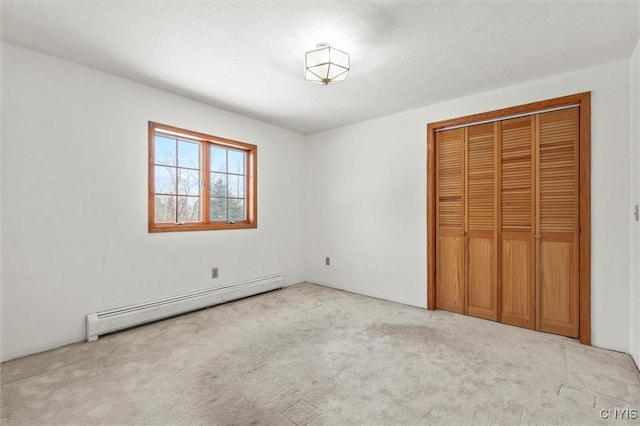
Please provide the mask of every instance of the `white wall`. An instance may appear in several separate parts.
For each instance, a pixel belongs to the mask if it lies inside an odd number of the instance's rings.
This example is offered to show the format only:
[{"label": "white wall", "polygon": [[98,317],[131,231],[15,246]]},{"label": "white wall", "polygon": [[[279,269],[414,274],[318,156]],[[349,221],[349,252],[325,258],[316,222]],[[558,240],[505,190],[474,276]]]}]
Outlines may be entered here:
[{"label": "white wall", "polygon": [[[1,353],[2,355],[2,329],[3,321],[1,308],[3,299],[1,290],[3,286],[2,282],[3,272],[2,264],[3,254],[2,248],[3,246],[3,238],[2,225],[3,219],[2,215],[3,209],[2,201],[3,195],[2,186],[3,174],[2,170],[3,156],[2,154],[3,150],[3,143],[2,145],[3,134],[1,130],[3,126],[2,122],[0,120],[0,360],[2,360]],[[3,71],[0,65],[0,99],[2,99],[2,83],[1,85]],[[0,101],[0,118],[2,115],[2,105]],[[0,64],[1,62],[1,46],[0,44]]]},{"label": "white wall", "polygon": [[[450,101],[315,134],[308,137],[307,152],[307,188],[306,195],[307,241],[306,280],[420,307],[426,306],[426,123],[437,121],[585,91],[592,91],[592,341],[595,346],[625,351],[629,350],[629,186],[629,60],[624,60],[592,68]],[[324,256],[331,256],[331,266],[324,266]]]},{"label": "white wall", "polygon": [[[630,200],[631,208],[640,203],[640,40],[631,56],[630,65],[630,166],[631,175]],[[634,217],[630,214],[630,295],[629,299],[630,309],[630,352],[636,363],[640,368],[640,223],[636,221]]]},{"label": "white wall", "polygon": [[[303,217],[303,187],[299,177],[303,175],[304,136],[225,111],[10,44],[2,43],[2,241],[2,360],[85,339],[85,314],[96,311],[283,272],[288,284],[304,280]],[[160,122],[258,145],[258,229],[245,230],[148,234],[147,229],[147,120]],[[220,278],[213,281],[210,277],[212,266],[220,267]]]}]

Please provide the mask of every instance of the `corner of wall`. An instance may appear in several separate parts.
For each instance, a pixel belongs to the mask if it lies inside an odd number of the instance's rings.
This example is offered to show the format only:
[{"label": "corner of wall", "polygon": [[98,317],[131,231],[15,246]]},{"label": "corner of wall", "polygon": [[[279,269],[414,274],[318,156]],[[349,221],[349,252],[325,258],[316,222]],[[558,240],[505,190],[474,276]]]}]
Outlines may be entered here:
[{"label": "corner of wall", "polygon": [[[630,127],[629,136],[630,170],[630,202],[632,211],[640,202],[640,39],[635,48],[630,58],[630,102],[629,117]],[[629,351],[637,366],[640,367],[640,224],[632,214],[630,220],[630,255],[629,310],[630,314],[629,335]]]},{"label": "corner of wall", "polygon": [[[3,312],[2,305],[3,298],[2,295],[2,273],[3,275],[2,266],[3,262],[2,243],[3,239],[2,237],[3,233],[2,218],[2,196],[3,192],[2,185],[3,180],[2,175],[2,163],[3,159],[2,150],[3,152],[2,144],[3,136],[0,132],[0,355],[2,352],[2,337],[4,334],[2,331],[3,322],[1,313]],[[0,99],[3,99],[2,94],[2,66],[0,66]],[[0,102],[0,129],[4,129],[2,122],[3,115],[2,112],[2,103]],[[2,61],[2,46],[0,46],[0,65]]]}]

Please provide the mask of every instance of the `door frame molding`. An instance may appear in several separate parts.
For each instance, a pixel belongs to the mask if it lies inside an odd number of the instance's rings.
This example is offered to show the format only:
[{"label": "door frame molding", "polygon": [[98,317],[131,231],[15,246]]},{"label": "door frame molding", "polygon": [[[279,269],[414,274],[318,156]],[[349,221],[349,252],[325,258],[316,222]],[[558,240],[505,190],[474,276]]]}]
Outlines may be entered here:
[{"label": "door frame molding", "polygon": [[427,309],[436,310],[436,198],[436,131],[449,127],[473,124],[479,122],[496,120],[516,115],[530,115],[550,109],[574,105],[579,106],[579,215],[579,337],[581,344],[591,345],[591,175],[591,91],[576,94],[460,117],[427,124]]}]

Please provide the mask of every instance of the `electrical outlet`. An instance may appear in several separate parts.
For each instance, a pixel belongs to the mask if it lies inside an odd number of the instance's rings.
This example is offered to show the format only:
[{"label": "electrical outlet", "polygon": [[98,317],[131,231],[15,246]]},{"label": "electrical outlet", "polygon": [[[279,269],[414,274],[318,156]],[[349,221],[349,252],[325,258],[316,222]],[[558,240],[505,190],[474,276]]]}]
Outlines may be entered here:
[{"label": "electrical outlet", "polygon": [[326,266],[330,266],[330,257],[326,257],[325,260],[325,264]]},{"label": "electrical outlet", "polygon": [[218,267],[213,267],[212,270],[212,277],[213,279],[218,278]]}]

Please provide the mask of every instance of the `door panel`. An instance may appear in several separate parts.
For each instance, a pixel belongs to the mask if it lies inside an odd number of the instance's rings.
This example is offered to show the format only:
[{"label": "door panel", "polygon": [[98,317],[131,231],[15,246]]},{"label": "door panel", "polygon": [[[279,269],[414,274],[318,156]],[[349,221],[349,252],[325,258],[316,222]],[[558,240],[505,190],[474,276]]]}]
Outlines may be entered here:
[{"label": "door panel", "polygon": [[493,320],[497,320],[496,295],[495,281],[493,263],[494,265],[494,242],[493,238],[476,238],[470,236],[468,240],[469,247],[468,248],[468,295],[467,314],[474,316]]},{"label": "door panel", "polygon": [[576,337],[575,319],[577,312],[577,302],[574,296],[576,292],[576,271],[573,265],[576,254],[573,243],[541,241],[540,254],[540,318],[541,330]]},{"label": "door panel", "polygon": [[495,150],[495,122],[477,125],[469,126],[467,132],[467,220],[467,314],[497,321],[497,295],[494,248],[496,235],[495,230],[495,181],[496,177]]},{"label": "door panel", "polygon": [[467,149],[468,155],[467,163],[468,171],[468,231],[480,230],[493,231],[495,214],[494,205],[495,166],[494,161],[494,123],[489,123],[482,125],[470,126],[468,130],[468,145]]},{"label": "door panel", "polygon": [[578,337],[579,329],[578,318],[579,284],[577,251],[579,234],[578,225],[579,206],[578,121],[578,108],[573,108],[540,114],[539,121],[538,174],[538,189],[537,215],[539,234],[537,251],[538,259],[538,314],[540,330],[574,337]]},{"label": "door panel", "polygon": [[437,244],[436,281],[437,290],[436,307],[442,309],[463,313],[465,308],[464,293],[464,261],[465,255],[464,232],[464,204],[465,200],[464,185],[464,154],[463,150],[464,134],[464,129],[454,129],[436,134],[436,150],[437,154],[436,169],[436,240]]},{"label": "door panel", "polygon": [[446,236],[440,236],[438,243],[438,263],[437,268],[438,272],[438,276],[437,286],[438,290],[437,304],[438,308],[460,313],[464,313],[464,238],[460,236],[456,237]]},{"label": "door panel", "polygon": [[502,231],[530,231],[532,224],[533,185],[532,178],[532,141],[533,143],[531,117],[525,117],[502,121],[501,130],[501,217]]},{"label": "door panel", "polygon": [[535,201],[534,158],[533,117],[523,117],[501,121],[500,128],[501,207],[501,321],[505,323],[535,329],[535,279],[533,239],[533,227],[536,213],[532,210]]},{"label": "door panel", "polygon": [[514,239],[503,240],[502,245],[502,314],[501,318],[503,323],[529,328],[535,328],[533,272],[531,265],[531,242],[527,233],[522,233],[522,240]]}]

